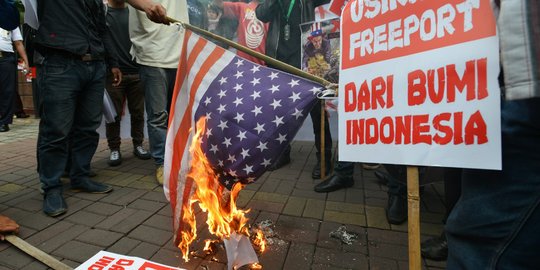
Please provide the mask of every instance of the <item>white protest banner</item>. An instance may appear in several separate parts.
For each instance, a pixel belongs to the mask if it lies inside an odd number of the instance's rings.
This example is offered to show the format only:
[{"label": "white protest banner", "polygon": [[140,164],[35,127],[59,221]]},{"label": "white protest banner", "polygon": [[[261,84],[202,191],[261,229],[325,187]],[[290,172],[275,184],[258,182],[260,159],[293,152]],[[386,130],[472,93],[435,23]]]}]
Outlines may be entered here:
[{"label": "white protest banner", "polygon": [[137,257],[127,256],[105,251],[100,251],[92,257],[82,264],[74,270],[186,270],[182,268],[172,267],[142,259]]},{"label": "white protest banner", "polygon": [[499,72],[498,43],[495,20],[489,0],[456,0],[438,1],[392,0],[377,1],[367,0],[355,0],[348,3],[344,9],[341,18],[341,59],[339,93],[339,160],[351,161],[414,165],[493,169],[501,169],[500,106],[500,91],[497,79]]}]

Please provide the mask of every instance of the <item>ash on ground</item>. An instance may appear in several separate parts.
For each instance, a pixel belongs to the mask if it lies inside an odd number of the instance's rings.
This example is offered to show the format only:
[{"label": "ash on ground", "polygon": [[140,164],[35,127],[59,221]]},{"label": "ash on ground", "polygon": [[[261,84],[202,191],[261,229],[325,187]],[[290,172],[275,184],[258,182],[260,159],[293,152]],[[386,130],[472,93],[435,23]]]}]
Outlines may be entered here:
[{"label": "ash on ground", "polygon": [[276,246],[280,247],[288,244],[287,243],[286,241],[280,239],[275,230],[275,226],[272,220],[267,219],[254,224],[251,229],[251,233],[252,235],[256,235],[256,231],[257,229],[261,230],[267,242],[268,246]]},{"label": "ash on ground", "polygon": [[330,238],[335,238],[341,241],[343,244],[352,245],[353,242],[357,240],[359,236],[357,233],[353,232],[349,232],[346,230],[346,226],[342,225],[336,230],[329,233]]}]

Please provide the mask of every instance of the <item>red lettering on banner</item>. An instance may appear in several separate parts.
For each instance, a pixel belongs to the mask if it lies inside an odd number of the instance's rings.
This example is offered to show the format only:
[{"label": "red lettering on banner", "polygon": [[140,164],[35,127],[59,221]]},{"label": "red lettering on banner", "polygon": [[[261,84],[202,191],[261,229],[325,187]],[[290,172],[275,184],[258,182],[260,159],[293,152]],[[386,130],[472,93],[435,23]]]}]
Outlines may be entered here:
[{"label": "red lettering on banner", "polygon": [[412,140],[413,144],[418,144],[422,143],[427,144],[431,144],[431,137],[429,133],[430,129],[429,122],[428,124],[429,119],[429,115],[425,114],[426,115],[414,115],[413,118],[413,124],[411,124],[415,127],[413,130],[413,138]]},{"label": "red lettering on banner", "polygon": [[[465,63],[465,69],[462,75],[458,74],[455,64],[451,64],[437,69],[437,78],[435,78],[435,70],[431,69],[427,71],[427,75],[423,70],[417,70],[413,71],[408,74],[408,106],[423,105],[428,98],[432,103],[437,104],[443,101],[443,97],[446,95],[446,102],[451,103],[456,101],[456,92],[466,95],[466,101],[485,99],[488,95],[487,86],[487,59],[483,58],[476,60],[470,60]],[[437,80],[437,90],[435,90],[435,80]]]},{"label": "red lettering on banner", "polygon": [[480,112],[476,111],[470,118],[465,127],[465,144],[469,145],[475,143],[475,138],[477,138],[477,143],[482,144],[487,143],[488,139],[486,135],[486,131],[487,127],[485,122]]},{"label": "red lettering on banner", "polygon": [[342,28],[341,33],[343,38],[341,56],[342,70],[372,63],[414,54],[467,42],[495,36],[496,34],[495,21],[489,1],[483,0],[458,0],[436,1],[400,0],[378,1],[356,0],[347,4],[342,13]]},{"label": "red lettering on banner", "polygon": [[116,263],[117,265],[121,265],[128,266],[133,264],[134,262],[134,260],[122,259],[118,260]]},{"label": "red lettering on banner", "polygon": [[[480,111],[477,111],[465,119],[463,112],[444,112],[436,115],[431,118],[429,114],[399,116],[395,117],[385,116],[380,121],[376,118],[371,118],[346,121],[346,140],[348,145],[371,145],[379,143],[387,144],[406,145],[412,144],[443,145],[451,144],[458,145],[463,144],[467,145],[478,144],[478,145],[488,143],[487,130],[487,126]],[[464,120],[466,123],[463,130],[463,124]]]},{"label": "red lettering on banner", "polygon": [[444,136],[437,134],[433,137],[433,141],[437,144],[441,145],[445,145],[451,142],[453,134],[453,130],[451,126],[445,125],[444,126],[443,121],[446,122],[450,121],[451,115],[452,117],[451,113],[442,113],[440,114],[435,116],[433,122],[434,128],[441,132]]},{"label": "red lettering on banner", "polygon": [[393,75],[390,75],[385,78],[381,76],[375,78],[370,82],[365,80],[357,91],[355,82],[350,82],[345,85],[345,102],[344,106],[345,112],[362,111],[379,108],[390,108],[394,106],[393,97]]},{"label": "red lettering on banner", "polygon": [[396,126],[395,124],[396,132],[395,131],[396,136],[395,143],[398,144],[410,144],[411,142],[411,129],[412,123],[410,114],[406,116],[400,116],[396,117]]},{"label": "red lettering on banner", "polygon": [[104,256],[98,260],[87,269],[90,270],[101,270],[105,268],[107,266],[113,261],[116,259],[111,257],[105,256]]}]

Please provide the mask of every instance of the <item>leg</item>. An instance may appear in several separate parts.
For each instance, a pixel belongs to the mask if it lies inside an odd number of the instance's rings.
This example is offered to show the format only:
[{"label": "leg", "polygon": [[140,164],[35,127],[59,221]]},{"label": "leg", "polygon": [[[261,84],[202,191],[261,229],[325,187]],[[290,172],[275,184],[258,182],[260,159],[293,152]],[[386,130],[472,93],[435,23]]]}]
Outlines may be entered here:
[{"label": "leg", "polygon": [[106,124],[106,134],[108,145],[110,150],[119,150],[121,142],[120,133],[120,123],[122,116],[122,112],[126,93],[127,83],[123,80],[121,84],[116,87],[112,86],[112,76],[107,76],[106,90],[110,97],[115,109],[117,113],[115,120],[115,122]]},{"label": "leg", "polygon": [[138,75],[127,75],[124,77],[126,80],[126,94],[128,102],[128,107],[131,117],[131,135],[134,148],[134,154],[138,157],[142,159],[149,159],[150,155],[142,146],[144,138],[144,92]]},{"label": "leg", "polygon": [[407,220],[407,213],[406,184],[403,182],[406,178],[406,166],[398,165],[384,165],[386,169],[389,173],[387,177],[388,193],[388,204],[386,210],[386,214],[388,222],[392,224],[401,224]]},{"label": "leg", "polygon": [[6,56],[0,60],[0,131],[8,131],[9,129],[8,124],[12,124],[13,112],[13,100],[15,96],[16,90],[16,62],[14,56]]},{"label": "leg", "polygon": [[84,180],[88,177],[91,160],[97,148],[99,139],[99,135],[96,130],[101,123],[102,117],[103,97],[105,85],[105,64],[102,62],[92,62],[92,64],[80,63],[77,67],[81,77],[85,83],[82,85],[77,94],[75,113],[72,135],[73,135],[72,156],[72,164],[70,174],[72,183]]},{"label": "leg", "polygon": [[147,113],[147,124],[151,153],[156,165],[161,166],[163,165],[165,143],[168,121],[168,109],[167,105],[171,102],[168,99],[169,94],[174,86],[169,83],[167,70],[148,66],[140,66],[140,76],[145,94],[145,102]]},{"label": "leg", "polygon": [[[461,194],[461,179],[462,169],[456,168],[445,168],[444,173],[444,190],[446,209],[446,214],[444,222],[445,222],[455,205]],[[442,260],[446,260],[448,255],[448,246],[446,236],[444,229],[440,236],[434,237],[422,242],[421,247],[421,253],[424,258],[440,261]]]},{"label": "leg", "polygon": [[127,84],[125,80],[122,80],[121,84],[116,87],[112,85],[112,76],[108,75],[106,83],[106,90],[112,102],[117,115],[114,122],[110,123],[106,123],[106,134],[108,145],[110,150],[110,154],[108,162],[109,166],[117,166],[121,164],[122,160],[120,149],[121,142],[120,133],[120,122],[122,117],[124,101],[125,100]]},{"label": "leg", "polygon": [[449,248],[448,269],[535,269],[540,262],[537,250],[540,239],[537,229],[539,219],[540,187],[540,143],[538,139],[540,135],[540,98],[506,101],[502,105],[502,171],[472,170],[463,170],[462,195],[449,216],[446,228]]},{"label": "leg", "polygon": [[80,79],[75,70],[73,61],[57,57],[48,57],[45,61],[38,76],[39,83],[41,88],[41,95],[39,107],[41,118],[38,137],[38,153],[39,175],[44,193],[44,204],[43,209],[45,213],[52,216],[56,216],[64,213],[68,210],[62,195],[62,185],[60,179],[67,163],[68,154],[67,143],[72,127],[76,101],[76,94],[79,87],[80,89]]}]

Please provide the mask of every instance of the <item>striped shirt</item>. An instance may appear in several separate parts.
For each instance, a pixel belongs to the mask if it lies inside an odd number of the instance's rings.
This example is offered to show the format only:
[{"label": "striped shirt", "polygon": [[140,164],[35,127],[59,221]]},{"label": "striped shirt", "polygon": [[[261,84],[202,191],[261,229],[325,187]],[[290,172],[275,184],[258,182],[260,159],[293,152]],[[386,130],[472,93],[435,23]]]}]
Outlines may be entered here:
[{"label": "striped shirt", "polygon": [[540,97],[540,69],[538,65],[540,62],[540,2],[536,0],[502,0],[496,2],[500,7],[500,11],[498,19],[498,24],[500,40],[501,58],[501,64],[504,71],[505,95],[507,100],[524,99],[536,97]]}]

